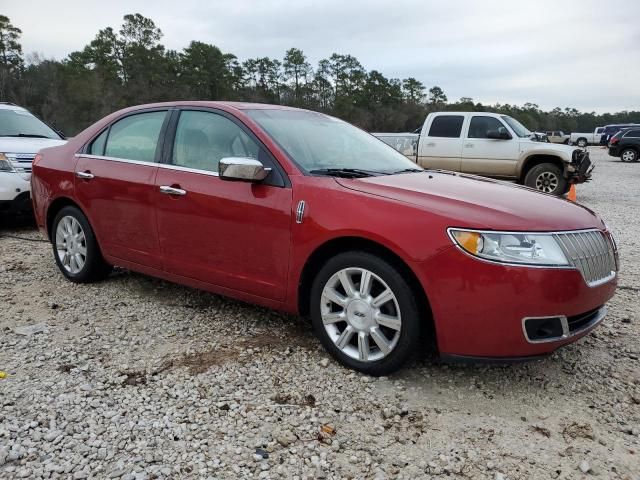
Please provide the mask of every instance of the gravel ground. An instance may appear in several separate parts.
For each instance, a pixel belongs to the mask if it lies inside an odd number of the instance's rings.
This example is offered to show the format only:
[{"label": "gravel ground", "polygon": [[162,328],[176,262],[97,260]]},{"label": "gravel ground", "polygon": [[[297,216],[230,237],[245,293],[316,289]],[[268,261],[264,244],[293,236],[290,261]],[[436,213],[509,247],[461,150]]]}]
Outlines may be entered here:
[{"label": "gravel ground", "polygon": [[[463,478],[484,479],[605,478],[640,479],[640,288],[640,164],[621,164],[594,147],[591,154],[598,162],[593,183],[578,187],[578,200],[601,214],[617,236],[621,254],[620,287],[603,325],[587,337],[542,361],[508,366],[445,366],[429,358],[419,359],[392,377],[375,379],[341,368],[324,353],[305,321],[132,273],[118,272],[104,282],[91,286],[70,284],[56,270],[49,244],[0,237],[0,370],[8,375],[0,381],[0,478],[406,478]],[[5,218],[0,234],[39,238],[32,226],[8,225]],[[20,327],[42,324],[39,333],[21,331]]]}]

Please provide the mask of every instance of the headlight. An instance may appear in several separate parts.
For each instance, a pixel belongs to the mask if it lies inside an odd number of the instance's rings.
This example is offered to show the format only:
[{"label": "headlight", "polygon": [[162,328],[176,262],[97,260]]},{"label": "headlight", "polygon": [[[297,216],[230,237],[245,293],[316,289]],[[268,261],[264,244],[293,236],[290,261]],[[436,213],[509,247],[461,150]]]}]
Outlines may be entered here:
[{"label": "headlight", "polygon": [[2,153],[0,153],[0,172],[15,172],[15,170],[10,160]]},{"label": "headlight", "polygon": [[456,229],[449,229],[449,233],[454,242],[469,254],[488,260],[503,263],[543,266],[566,266],[570,265],[564,253],[552,234],[536,233],[502,232],[492,232]]}]

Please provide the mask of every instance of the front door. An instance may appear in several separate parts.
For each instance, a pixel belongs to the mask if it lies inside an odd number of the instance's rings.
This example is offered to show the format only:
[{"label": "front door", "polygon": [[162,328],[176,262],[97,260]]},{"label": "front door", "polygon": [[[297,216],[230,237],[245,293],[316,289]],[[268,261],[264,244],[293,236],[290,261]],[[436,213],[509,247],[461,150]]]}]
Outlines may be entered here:
[{"label": "front door", "polygon": [[475,115],[470,119],[468,131],[463,143],[462,156],[462,171],[474,174],[499,177],[515,177],[519,150],[519,142],[517,138],[503,139],[488,138],[488,132],[502,128],[508,131],[503,123],[498,118],[480,115]]},{"label": "front door", "polygon": [[75,173],[75,187],[76,195],[89,219],[103,251],[107,255],[139,264],[157,268],[161,267],[155,215],[155,179],[160,152],[161,132],[167,116],[167,110],[131,114],[118,120],[96,137],[85,152],[79,155]]},{"label": "front door", "polygon": [[[283,175],[275,167],[273,158],[248,130],[226,116],[211,111],[183,110],[179,114],[173,143],[167,156],[169,163],[160,167],[156,180],[157,220],[164,267],[167,271],[211,284],[278,301],[284,300],[289,266],[292,189],[284,185]],[[218,175],[218,162],[225,157],[253,157],[274,169],[266,180],[260,183],[222,180]]]}]

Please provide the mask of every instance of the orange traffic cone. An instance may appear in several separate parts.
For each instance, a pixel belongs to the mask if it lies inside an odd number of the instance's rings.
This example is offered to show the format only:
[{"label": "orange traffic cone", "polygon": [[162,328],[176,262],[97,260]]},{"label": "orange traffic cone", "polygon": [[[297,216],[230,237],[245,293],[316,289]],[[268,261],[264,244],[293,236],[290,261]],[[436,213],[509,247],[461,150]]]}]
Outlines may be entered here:
[{"label": "orange traffic cone", "polygon": [[575,184],[572,184],[568,193],[568,197],[567,195],[568,200],[575,202],[576,202],[576,189]]}]

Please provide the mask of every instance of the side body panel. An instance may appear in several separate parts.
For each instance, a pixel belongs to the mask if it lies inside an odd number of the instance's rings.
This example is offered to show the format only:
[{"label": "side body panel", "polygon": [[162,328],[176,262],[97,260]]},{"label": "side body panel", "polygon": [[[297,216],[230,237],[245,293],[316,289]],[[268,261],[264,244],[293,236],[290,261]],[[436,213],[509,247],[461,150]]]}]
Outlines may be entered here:
[{"label": "side body panel", "polygon": [[[164,269],[168,272],[216,285],[283,302],[285,298],[290,251],[291,207],[291,189],[237,181],[225,181],[214,175],[177,170],[160,166],[152,199],[157,207],[157,222]],[[163,185],[186,190],[185,196],[176,196],[160,193],[159,188]]]},{"label": "side body panel", "polygon": [[158,167],[154,164],[132,163],[125,161],[109,160],[80,155],[76,165],[76,172],[86,172],[95,176],[91,179],[75,178],[75,198],[86,214],[99,240],[104,254],[145,265],[160,267],[160,251],[158,242],[155,206],[156,200],[154,182]]}]

